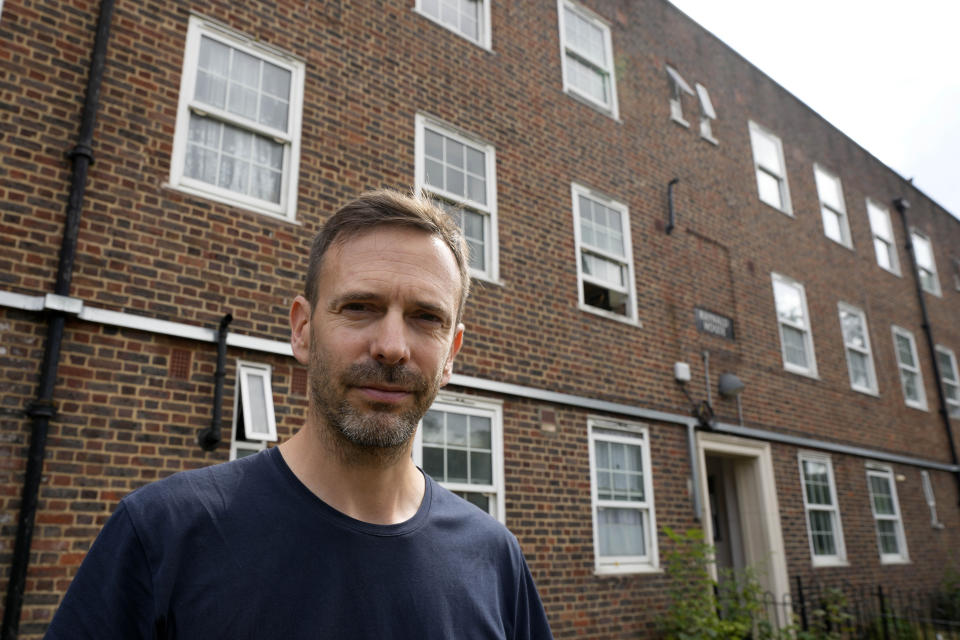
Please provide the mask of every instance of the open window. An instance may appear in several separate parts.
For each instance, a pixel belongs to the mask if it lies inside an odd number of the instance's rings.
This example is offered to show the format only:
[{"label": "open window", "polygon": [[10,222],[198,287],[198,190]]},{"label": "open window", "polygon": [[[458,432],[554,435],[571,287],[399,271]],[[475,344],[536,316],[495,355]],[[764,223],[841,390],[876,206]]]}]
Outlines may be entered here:
[{"label": "open window", "polygon": [[277,442],[277,431],[271,381],[271,367],[267,365],[240,361],[237,365],[237,380],[235,395],[234,417],[231,441],[231,459],[243,457],[264,449],[267,442]]}]

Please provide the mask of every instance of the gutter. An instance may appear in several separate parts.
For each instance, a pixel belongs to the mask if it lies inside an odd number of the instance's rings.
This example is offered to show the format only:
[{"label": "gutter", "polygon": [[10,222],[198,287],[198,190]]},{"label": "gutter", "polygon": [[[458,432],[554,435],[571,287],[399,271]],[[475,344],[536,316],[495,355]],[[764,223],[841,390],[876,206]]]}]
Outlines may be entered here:
[{"label": "gutter", "polygon": [[[53,400],[65,324],[68,310],[52,308],[47,311],[48,328],[43,361],[36,399],[27,406],[26,413],[33,421],[14,549],[0,637],[4,640],[14,640],[18,637],[20,620],[44,461],[49,424],[56,412]],[[93,161],[93,137],[105,66],[110,24],[114,7],[114,0],[102,0],[97,25],[77,144],[68,155],[72,164],[72,175],[54,295],[65,297],[69,296],[76,251],[83,200],[88,179],[88,170]]]},{"label": "gutter", "polygon": [[[937,358],[935,345],[921,281],[907,216],[907,212],[910,206],[909,202],[903,198],[898,198],[893,201],[894,206],[900,214],[905,240],[905,245],[910,261],[922,319],[921,325],[924,332],[934,373],[938,398],[939,412],[944,425],[952,462],[955,468],[960,466],[943,387],[943,383]],[[960,505],[960,470],[954,470],[954,476],[958,491],[958,505]]]}]

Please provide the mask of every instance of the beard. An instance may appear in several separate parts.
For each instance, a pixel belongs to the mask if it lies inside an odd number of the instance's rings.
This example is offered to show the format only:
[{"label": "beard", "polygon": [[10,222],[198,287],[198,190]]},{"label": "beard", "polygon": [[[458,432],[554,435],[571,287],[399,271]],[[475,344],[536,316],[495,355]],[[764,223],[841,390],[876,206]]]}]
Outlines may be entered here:
[{"label": "beard", "polygon": [[[328,364],[330,360],[316,339],[311,334],[309,371],[311,406],[325,424],[325,430],[337,444],[341,454],[370,455],[382,460],[390,459],[402,453],[414,435],[420,421],[432,403],[439,389],[443,369],[430,379],[404,365],[384,365],[374,360],[352,364],[339,371],[332,371]],[[413,404],[402,407],[389,403],[368,402],[363,406],[355,406],[347,397],[347,392],[354,387],[379,385],[399,385],[412,395]]]}]

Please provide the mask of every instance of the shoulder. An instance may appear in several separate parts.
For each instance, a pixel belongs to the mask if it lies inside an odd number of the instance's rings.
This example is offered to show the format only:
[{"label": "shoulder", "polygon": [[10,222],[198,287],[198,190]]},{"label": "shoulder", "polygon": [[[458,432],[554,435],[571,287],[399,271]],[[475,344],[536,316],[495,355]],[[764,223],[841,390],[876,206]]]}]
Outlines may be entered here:
[{"label": "shoulder", "polygon": [[264,490],[264,485],[271,484],[269,477],[274,466],[271,460],[271,452],[267,451],[256,455],[207,467],[180,472],[142,487],[125,497],[121,502],[135,525],[148,524],[161,526],[165,523],[181,522],[185,519],[202,513],[211,515],[227,511],[236,500]]},{"label": "shoulder", "polygon": [[454,494],[428,477],[432,493],[431,518],[434,526],[439,526],[460,536],[470,545],[478,545],[488,548],[493,547],[517,559],[522,557],[517,539],[504,525],[491,515],[477,506]]}]

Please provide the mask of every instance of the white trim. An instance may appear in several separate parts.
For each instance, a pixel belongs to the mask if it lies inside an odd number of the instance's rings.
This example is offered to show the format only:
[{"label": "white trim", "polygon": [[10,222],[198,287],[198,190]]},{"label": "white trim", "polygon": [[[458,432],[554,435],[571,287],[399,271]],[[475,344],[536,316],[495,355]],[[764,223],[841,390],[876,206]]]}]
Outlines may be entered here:
[{"label": "white trim", "polygon": [[0,291],[0,306],[29,311],[42,311],[45,307],[45,296],[33,296],[7,291]]},{"label": "white trim", "polygon": [[942,529],[946,526],[939,521],[936,504],[936,498],[928,470],[921,470],[920,473],[922,490],[927,504],[930,511],[931,527],[935,529]]},{"label": "white trim", "polygon": [[[271,379],[272,369],[269,365],[237,361],[237,377],[239,382],[241,401],[244,418],[244,432],[247,440],[277,442],[277,433]],[[262,382],[264,411],[267,419],[267,424],[258,426],[250,426],[253,399],[250,381],[252,377],[260,378]]]},{"label": "white trim", "polygon": [[[839,505],[831,457],[822,453],[806,451],[799,451],[798,456],[801,484],[801,490],[805,513],[805,519],[812,564],[814,567],[833,566],[847,566],[847,562],[845,545]],[[831,505],[816,504],[811,506],[808,500],[805,462],[821,463],[826,466],[829,494]],[[826,512],[830,515],[835,542],[836,554],[816,554],[811,527],[810,516],[812,511]]]},{"label": "white trim", "polygon": [[[195,15],[190,15],[185,46],[176,124],[172,148],[169,187],[179,191],[291,221],[296,221],[297,188],[299,173],[302,109],[305,72],[303,59],[281,52],[273,46],[265,46],[214,21]],[[283,145],[284,153],[280,203],[275,203],[238,193],[184,175],[189,126],[192,113],[211,116],[219,122],[244,129],[272,139]],[[283,68],[291,73],[287,129],[283,132],[193,100],[197,74],[200,43],[204,37],[217,41]]]},{"label": "white trim", "polygon": [[[944,400],[947,406],[948,417],[956,419],[960,417],[960,371],[958,371],[957,359],[952,349],[939,344],[935,346],[936,354],[946,357],[949,368],[949,372],[945,372],[939,361],[937,364],[937,368],[940,373],[941,382],[944,394]],[[953,387],[954,398],[951,399],[948,390]],[[952,380],[947,379],[946,373],[950,374]]]},{"label": "white trim", "polygon": [[673,94],[670,98],[670,109],[671,119],[675,122],[685,127],[689,127],[689,123],[683,116],[683,111],[681,94],[686,93],[690,95],[695,95],[694,91],[678,72],[678,71],[668,64],[665,67],[669,78],[673,87]]},{"label": "white trim", "polygon": [[489,51],[492,50],[491,5],[491,0],[475,0],[482,3],[480,22],[478,26],[480,39],[476,40],[470,37],[458,29],[442,21],[440,17],[431,15],[422,9],[423,0],[417,0],[413,8],[414,12],[420,15],[434,23],[448,30],[471,43],[481,47]]},{"label": "white trim", "polygon": [[[781,139],[766,128],[752,121],[748,121],[755,176],[758,187],[758,196],[761,202],[776,209],[789,216],[793,217],[791,200],[784,154]],[[760,182],[759,177],[761,172],[777,180],[781,203],[780,207],[764,200],[760,194]],[[777,152],[780,166],[779,168],[765,166],[760,163],[757,151],[757,142],[758,138],[764,138],[773,144]]]},{"label": "white trim", "polygon": [[[820,206],[821,222],[826,237],[849,249],[853,249],[852,240],[849,225],[849,221],[844,199],[841,180],[838,175],[828,170],[818,163],[814,163],[814,177]],[[821,179],[830,182],[835,186],[839,202],[837,206],[827,203],[821,190]],[[827,231],[827,226],[825,220],[827,215],[837,216],[840,238],[833,238]]]},{"label": "white trim", "polygon": [[[493,145],[429,115],[419,113],[415,114],[415,156],[414,181],[416,190],[427,192],[482,216],[484,220],[484,270],[469,268],[471,277],[499,284],[499,256],[496,173],[496,153]],[[485,186],[486,204],[426,183],[425,129],[457,142],[484,154]]]},{"label": "white trim", "polygon": [[[872,463],[867,463],[866,468],[868,495],[871,509],[875,522],[875,529],[877,536],[877,541],[881,564],[901,564],[910,562],[896,487],[896,480],[891,466]],[[872,486],[870,481],[871,477],[883,478],[887,480],[894,512],[893,514],[876,514]],[[894,531],[898,546],[899,552],[895,554],[883,552],[880,542],[880,533],[878,523],[882,521],[889,521],[894,523]]]},{"label": "white trim", "polygon": [[[895,235],[889,210],[870,198],[866,198],[866,205],[875,255],[878,266],[892,274],[901,277],[900,265]],[[890,258],[891,264],[889,268],[881,263],[880,254],[877,250],[877,244],[878,240],[889,247],[887,254]],[[886,230],[878,227],[875,222],[886,226]],[[888,237],[884,234],[890,233]],[[878,221],[878,217],[883,219]]]},{"label": "white trim", "polygon": [[[429,409],[440,412],[485,417],[491,421],[491,463],[492,485],[480,485],[468,483],[454,483],[437,480],[439,484],[451,491],[481,493],[489,498],[490,514],[506,525],[503,447],[503,400],[458,394],[447,391],[440,391]],[[423,465],[422,421],[416,432],[412,449],[412,454],[415,464],[422,469]]]},{"label": "white trim", "polygon": [[[574,228],[575,250],[575,260],[577,272],[578,302],[578,309],[637,326],[642,326],[637,316],[637,303],[630,220],[628,206],[575,182],[571,186],[571,197]],[[624,256],[615,255],[587,244],[587,252],[623,265],[626,269],[626,286],[621,289],[599,280],[583,274],[581,256],[585,248],[581,235],[581,221],[579,200],[581,196],[619,213],[621,220],[621,229],[624,245]],[[626,314],[620,314],[613,311],[589,305],[585,302],[584,281],[600,287],[626,294]]]},{"label": "white trim", "polygon": [[[927,234],[913,227],[910,231],[918,272],[922,290],[942,298],[942,290],[940,285],[938,273],[932,241]],[[918,240],[926,244],[929,249],[930,265],[921,265],[917,249],[917,244]],[[928,288],[923,276],[925,272],[932,281],[932,288]]]},{"label": "white trim", "polygon": [[[789,277],[773,272],[771,276],[774,299],[774,309],[781,346],[781,353],[784,369],[790,372],[814,378],[818,377],[811,323],[804,287],[801,283]],[[778,282],[783,285],[795,288],[799,293],[803,315],[803,323],[798,323],[782,319],[779,312],[776,293],[776,286]],[[786,346],[783,336],[783,325],[788,326],[803,333],[804,347],[809,366],[803,367],[788,361],[786,353]]]},{"label": "white trim", "polygon": [[[562,83],[564,92],[575,97],[619,121],[616,81],[616,75],[610,26],[606,20],[589,9],[571,0],[557,0]],[[565,33],[565,7],[569,9],[597,27],[603,32],[605,65],[601,65],[597,60],[591,60],[567,45]],[[588,66],[594,67],[598,73],[606,77],[609,90],[609,104],[601,102],[571,84],[567,78],[566,61],[569,54]]]},{"label": "white trim", "polygon": [[695,83],[696,89],[700,104],[700,133],[701,137],[715,145],[720,144],[714,136],[712,130],[712,120],[717,119],[717,115],[708,92],[705,86],[699,83]]},{"label": "white trim", "polygon": [[[878,386],[868,325],[865,313],[861,309],[839,300],[838,305],[838,313],[845,358],[847,363],[851,389],[874,396],[878,395]],[[844,313],[855,316],[859,319],[866,346],[862,347],[847,343],[843,323]],[[855,351],[866,358],[868,383],[866,387],[857,385],[854,380],[850,357],[850,351]]]},{"label": "white trim", "polygon": [[[896,325],[892,325],[893,345],[895,358],[897,363],[903,396],[907,406],[924,411],[928,410],[925,388],[915,340],[913,333]],[[907,394],[903,376],[904,371],[915,374],[918,398],[914,399],[909,398]],[[901,362],[897,341],[898,335],[909,342],[913,364]]]},{"label": "white trim", "polygon": [[[599,575],[616,575],[659,571],[659,559],[656,522],[649,434],[649,428],[643,424],[621,422],[598,416],[588,416],[587,423],[588,433],[591,497],[595,573]],[[640,448],[641,456],[644,501],[630,501],[606,499],[601,500],[598,496],[596,456],[596,444],[597,440],[622,444]],[[598,517],[599,509],[605,508],[630,509],[640,512],[645,543],[645,553],[640,556],[600,556],[600,529]]]}]

